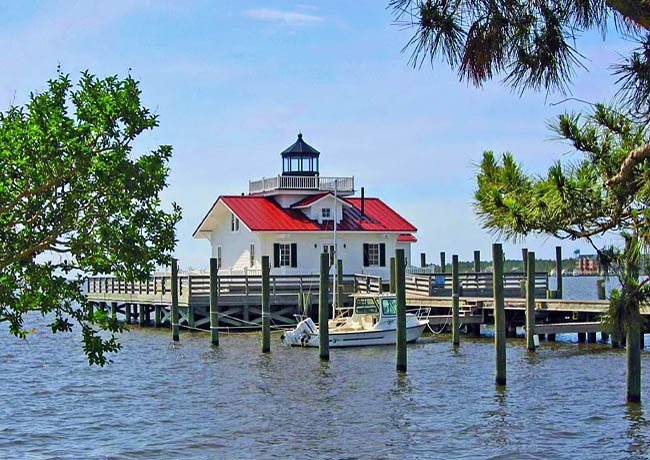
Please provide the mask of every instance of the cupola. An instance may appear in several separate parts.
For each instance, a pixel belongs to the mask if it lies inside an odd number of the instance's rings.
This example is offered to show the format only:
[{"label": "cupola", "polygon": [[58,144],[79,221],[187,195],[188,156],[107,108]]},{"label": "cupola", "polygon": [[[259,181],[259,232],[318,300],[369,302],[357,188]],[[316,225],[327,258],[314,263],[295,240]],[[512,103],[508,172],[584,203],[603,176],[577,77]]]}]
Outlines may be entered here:
[{"label": "cupola", "polygon": [[297,141],[281,153],[283,165],[282,174],[284,176],[298,175],[301,176],[317,176],[319,173],[319,152],[304,141],[302,137],[302,133],[298,133]]}]

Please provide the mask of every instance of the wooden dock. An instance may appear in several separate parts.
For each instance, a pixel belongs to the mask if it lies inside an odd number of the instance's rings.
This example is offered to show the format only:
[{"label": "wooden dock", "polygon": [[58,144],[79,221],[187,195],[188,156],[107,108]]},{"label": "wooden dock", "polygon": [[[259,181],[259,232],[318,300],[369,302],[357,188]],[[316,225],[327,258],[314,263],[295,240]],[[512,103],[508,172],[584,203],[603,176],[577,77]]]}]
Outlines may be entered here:
[{"label": "wooden dock", "polygon": [[[171,288],[171,274],[158,274],[143,282],[128,282],[112,277],[92,277],[88,279],[87,298],[96,306],[128,322],[161,327],[170,322]],[[604,330],[600,317],[608,308],[608,300],[578,300],[546,298],[555,294],[549,290],[547,273],[535,273],[535,333],[554,341],[555,334],[578,334],[578,340],[583,341],[586,333],[593,342],[593,334]],[[260,327],[262,319],[261,302],[261,275],[224,275],[217,275],[217,285],[220,327],[249,329]],[[270,282],[271,323],[276,327],[295,325],[295,315],[305,313],[313,317],[317,314],[318,294],[318,275],[271,275]],[[406,300],[408,309],[429,320],[431,326],[445,326],[451,323],[451,274],[416,274],[406,275]],[[461,291],[460,304],[460,323],[469,333],[480,334],[480,327],[493,324],[492,273],[462,273],[459,277]],[[206,328],[209,324],[209,294],[210,278],[208,274],[182,273],[178,277],[178,289],[180,325],[189,328]],[[508,336],[512,337],[525,323],[525,302],[522,282],[525,273],[507,273],[504,278],[506,320]],[[388,290],[389,283],[376,276],[364,274],[344,274],[340,286],[340,306],[352,305],[352,293],[380,293]],[[650,316],[650,307],[642,307],[642,314]],[[333,300],[331,290],[328,297]]]}]

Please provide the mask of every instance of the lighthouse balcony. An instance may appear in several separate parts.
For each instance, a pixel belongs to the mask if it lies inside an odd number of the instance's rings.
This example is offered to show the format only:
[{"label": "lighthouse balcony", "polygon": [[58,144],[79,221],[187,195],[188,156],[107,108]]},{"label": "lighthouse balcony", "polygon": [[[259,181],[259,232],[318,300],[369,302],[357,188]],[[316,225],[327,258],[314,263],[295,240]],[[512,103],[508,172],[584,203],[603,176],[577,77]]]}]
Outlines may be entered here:
[{"label": "lighthouse balcony", "polygon": [[354,177],[326,177],[314,175],[309,176],[289,175],[279,175],[272,177],[265,177],[259,180],[249,181],[249,194],[258,194],[277,191],[333,191],[335,190],[343,195],[354,193]]}]

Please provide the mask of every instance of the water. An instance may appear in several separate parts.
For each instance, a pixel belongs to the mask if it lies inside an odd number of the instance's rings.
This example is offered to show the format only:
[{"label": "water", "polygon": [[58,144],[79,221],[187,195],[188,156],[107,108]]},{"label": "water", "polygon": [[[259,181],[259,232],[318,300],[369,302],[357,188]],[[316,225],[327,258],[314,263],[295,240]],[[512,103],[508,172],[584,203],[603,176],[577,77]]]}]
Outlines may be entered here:
[{"label": "water", "polygon": [[[650,416],[646,408],[624,405],[625,354],[600,344],[546,343],[534,354],[525,353],[522,340],[508,341],[508,386],[503,392],[493,385],[493,342],[489,339],[463,339],[459,350],[453,350],[447,336],[425,337],[409,348],[409,373],[396,375],[394,347],[331,350],[331,362],[320,363],[315,349],[285,349],[274,334],[271,355],[259,354],[260,342],[258,334],[222,336],[222,348],[211,350],[207,333],[182,333],[180,345],[171,345],[169,331],[134,327],[121,338],[124,348],[106,368],[88,367],[76,334],[51,335],[38,315],[31,315],[27,327],[37,327],[37,333],[25,341],[10,337],[3,328],[0,335],[0,458],[134,458],[331,458],[340,459],[371,458],[650,458]],[[644,401],[650,401],[650,353],[643,351]],[[566,278],[565,291],[574,283],[591,283],[584,291],[596,292],[593,278]]]}]

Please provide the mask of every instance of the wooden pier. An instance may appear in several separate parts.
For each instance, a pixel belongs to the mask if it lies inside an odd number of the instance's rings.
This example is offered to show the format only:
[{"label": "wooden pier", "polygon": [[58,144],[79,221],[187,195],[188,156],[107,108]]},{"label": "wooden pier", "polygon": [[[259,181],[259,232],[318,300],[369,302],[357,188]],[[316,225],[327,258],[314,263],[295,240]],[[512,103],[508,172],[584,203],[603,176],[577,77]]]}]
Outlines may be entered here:
[{"label": "wooden pier", "polygon": [[[171,274],[158,274],[143,282],[128,282],[112,277],[92,277],[88,279],[87,296],[91,303],[130,323],[160,327],[171,321]],[[607,310],[609,302],[605,300],[576,300],[553,298],[557,294],[550,290],[547,273],[535,273],[535,334],[553,341],[556,334],[578,334],[578,341],[595,341],[593,334],[605,331],[600,319]],[[216,276],[219,311],[219,328],[250,329],[262,326],[262,275],[222,275]],[[271,275],[270,280],[270,307],[271,323],[275,327],[290,327],[296,323],[295,314],[306,314],[317,317],[319,275]],[[405,276],[407,309],[427,319],[432,327],[451,326],[452,273],[412,273]],[[493,324],[492,274],[484,272],[459,273],[459,324],[469,333],[480,334],[480,327]],[[209,325],[209,301],[210,275],[181,273],[178,278],[179,324],[184,327],[206,329]],[[523,283],[525,272],[504,274],[505,311],[508,336],[515,337],[517,329],[525,325],[525,295]],[[352,305],[352,293],[381,293],[389,290],[390,281],[366,274],[343,274],[340,284],[340,307]],[[642,307],[642,314],[650,316],[650,307]],[[330,289],[329,300],[334,300]]]}]

